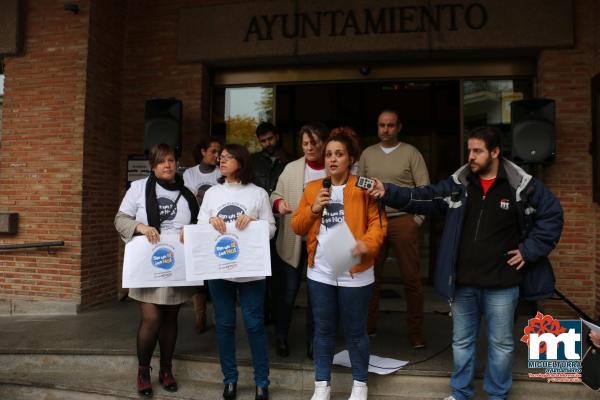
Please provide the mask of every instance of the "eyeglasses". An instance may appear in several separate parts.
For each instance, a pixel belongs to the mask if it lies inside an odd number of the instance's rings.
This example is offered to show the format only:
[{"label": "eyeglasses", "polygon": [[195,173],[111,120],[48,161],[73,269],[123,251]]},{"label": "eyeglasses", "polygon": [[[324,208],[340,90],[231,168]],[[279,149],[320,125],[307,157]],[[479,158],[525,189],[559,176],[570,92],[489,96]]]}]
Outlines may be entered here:
[{"label": "eyeglasses", "polygon": [[235,159],[235,157],[231,155],[224,155],[226,156],[221,156],[217,157],[217,162],[225,161],[226,162]]}]

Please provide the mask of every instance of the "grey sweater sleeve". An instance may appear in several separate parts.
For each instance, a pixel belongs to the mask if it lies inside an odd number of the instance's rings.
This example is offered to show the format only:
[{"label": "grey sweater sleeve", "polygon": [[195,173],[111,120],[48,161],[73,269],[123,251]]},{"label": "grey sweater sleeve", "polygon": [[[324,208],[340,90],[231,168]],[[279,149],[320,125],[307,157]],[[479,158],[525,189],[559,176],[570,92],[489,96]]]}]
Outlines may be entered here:
[{"label": "grey sweater sleeve", "polygon": [[125,243],[129,242],[132,238],[135,232],[135,229],[138,224],[134,217],[119,211],[116,215],[114,221],[115,227],[122,239]]}]

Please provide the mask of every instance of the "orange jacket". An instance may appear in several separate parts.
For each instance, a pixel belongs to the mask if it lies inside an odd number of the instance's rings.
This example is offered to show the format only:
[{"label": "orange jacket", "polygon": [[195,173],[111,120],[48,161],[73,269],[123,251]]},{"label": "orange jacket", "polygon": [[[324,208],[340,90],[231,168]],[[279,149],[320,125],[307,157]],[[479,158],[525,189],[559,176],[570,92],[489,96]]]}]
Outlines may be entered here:
[{"label": "orange jacket", "polygon": [[[382,244],[386,233],[387,220],[384,212],[379,213],[377,201],[368,196],[366,191],[355,186],[356,176],[350,176],[344,189],[344,218],[354,237],[358,241],[363,241],[368,249],[368,253],[363,255],[359,264],[352,267],[351,273],[361,272],[372,266]],[[321,214],[313,214],[311,207],[322,187],[322,179],[308,183],[305,188],[299,204],[292,217],[292,228],[297,235],[306,236],[308,257],[308,264],[311,268],[314,264],[314,256],[317,244],[317,237],[321,224]]]}]

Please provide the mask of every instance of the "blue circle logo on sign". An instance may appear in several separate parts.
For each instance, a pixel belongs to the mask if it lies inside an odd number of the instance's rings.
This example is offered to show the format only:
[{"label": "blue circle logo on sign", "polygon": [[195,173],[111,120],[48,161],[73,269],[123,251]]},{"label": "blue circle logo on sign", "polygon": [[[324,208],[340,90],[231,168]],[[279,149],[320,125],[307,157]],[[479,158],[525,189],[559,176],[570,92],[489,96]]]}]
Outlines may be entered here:
[{"label": "blue circle logo on sign", "polygon": [[239,255],[239,247],[238,243],[234,238],[230,237],[223,237],[216,243],[215,248],[215,255],[220,258],[228,260],[235,260]]},{"label": "blue circle logo on sign", "polygon": [[168,248],[162,247],[155,250],[152,255],[151,260],[153,266],[161,269],[170,270],[174,266],[175,262],[174,254],[172,250]]}]

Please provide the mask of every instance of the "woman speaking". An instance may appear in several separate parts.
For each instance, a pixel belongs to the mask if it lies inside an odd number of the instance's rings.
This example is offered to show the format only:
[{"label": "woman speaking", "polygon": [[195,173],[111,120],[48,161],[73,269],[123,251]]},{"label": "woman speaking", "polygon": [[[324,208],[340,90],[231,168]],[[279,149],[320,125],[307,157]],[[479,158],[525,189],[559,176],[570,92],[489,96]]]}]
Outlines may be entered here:
[{"label": "woman speaking", "polygon": [[[351,400],[366,400],[369,351],[369,339],[366,333],[368,309],[374,278],[374,259],[383,241],[387,221],[384,215],[380,215],[376,201],[372,200],[364,190],[356,187],[356,177],[349,172],[359,154],[359,148],[356,137],[342,129],[331,135],[325,143],[325,167],[330,177],[309,183],[305,189],[299,205],[292,219],[292,227],[297,235],[306,235],[308,258],[307,282],[315,325],[314,345],[315,391],[312,400],[329,400],[330,393],[331,368],[335,350],[335,343],[338,321],[340,321],[350,356],[353,380]],[[360,257],[359,264],[347,266],[347,271],[341,275],[335,274],[326,256],[327,250],[320,244],[336,231],[330,228],[343,223],[347,224],[356,241],[353,254]]]},{"label": "woman speaking", "polygon": [[[145,235],[148,241],[154,244],[159,242],[161,234],[177,233],[181,234],[183,226],[197,221],[198,207],[196,199],[190,190],[185,187],[183,180],[176,172],[176,157],[173,149],[166,144],[159,144],[152,147],[149,160],[152,171],[149,177],[134,181],[123,199],[115,219],[115,227],[125,242],[130,241],[134,235]],[[160,360],[159,381],[167,391],[176,392],[178,387],[172,373],[172,361],[177,335],[177,319],[181,304],[189,300],[195,291],[194,287],[163,287],[159,288],[131,288],[128,296],[140,302],[141,320],[137,334],[137,350],[138,364],[137,389],[141,395],[149,397],[153,394],[150,376],[150,362],[158,340],[160,348]]]}]

